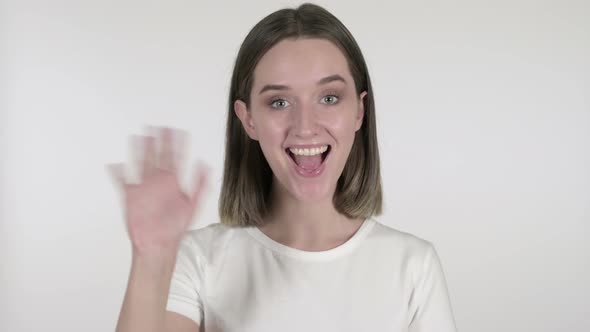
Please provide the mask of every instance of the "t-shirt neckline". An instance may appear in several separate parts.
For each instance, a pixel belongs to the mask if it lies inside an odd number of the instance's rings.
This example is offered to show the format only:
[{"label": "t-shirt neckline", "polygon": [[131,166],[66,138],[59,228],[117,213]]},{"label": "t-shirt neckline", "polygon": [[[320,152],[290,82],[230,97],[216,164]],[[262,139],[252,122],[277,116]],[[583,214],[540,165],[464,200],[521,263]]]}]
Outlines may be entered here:
[{"label": "t-shirt neckline", "polygon": [[373,227],[375,222],[372,218],[366,218],[356,232],[344,243],[334,248],[322,251],[307,251],[291,247],[278,242],[269,237],[258,228],[254,226],[246,227],[246,232],[259,242],[265,247],[279,254],[299,259],[312,261],[317,260],[323,260],[335,258],[345,254],[349,252],[359,245]]}]

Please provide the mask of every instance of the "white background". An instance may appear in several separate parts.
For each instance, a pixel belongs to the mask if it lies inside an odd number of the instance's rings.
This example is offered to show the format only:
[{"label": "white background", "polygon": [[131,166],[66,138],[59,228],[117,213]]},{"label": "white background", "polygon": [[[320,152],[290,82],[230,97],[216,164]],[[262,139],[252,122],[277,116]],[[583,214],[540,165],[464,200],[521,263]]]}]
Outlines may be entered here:
[{"label": "white background", "polygon": [[[366,57],[375,90],[386,209],[381,222],[434,242],[442,260],[459,331],[590,331],[590,3],[586,1],[319,1],[343,21],[353,33]],[[125,231],[119,197],[104,167],[107,163],[130,160],[128,135],[141,134],[144,124],[175,126],[191,132],[189,161],[204,160],[213,171],[208,196],[195,228],[217,221],[217,201],[222,173],[224,131],[230,74],[239,45],[250,28],[268,13],[296,2],[287,1],[11,1],[0,6],[0,331],[113,331],[126,285],[130,260],[130,248]]]}]

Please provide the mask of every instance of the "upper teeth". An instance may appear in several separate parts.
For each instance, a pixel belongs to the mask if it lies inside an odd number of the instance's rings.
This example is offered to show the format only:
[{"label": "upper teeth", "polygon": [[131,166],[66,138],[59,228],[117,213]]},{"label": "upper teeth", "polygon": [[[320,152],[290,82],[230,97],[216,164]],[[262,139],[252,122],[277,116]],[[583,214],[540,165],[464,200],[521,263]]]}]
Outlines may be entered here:
[{"label": "upper teeth", "polygon": [[327,145],[319,147],[308,149],[309,148],[301,149],[293,148],[289,148],[289,149],[293,154],[298,155],[311,156],[320,154],[324,152],[328,149]]}]

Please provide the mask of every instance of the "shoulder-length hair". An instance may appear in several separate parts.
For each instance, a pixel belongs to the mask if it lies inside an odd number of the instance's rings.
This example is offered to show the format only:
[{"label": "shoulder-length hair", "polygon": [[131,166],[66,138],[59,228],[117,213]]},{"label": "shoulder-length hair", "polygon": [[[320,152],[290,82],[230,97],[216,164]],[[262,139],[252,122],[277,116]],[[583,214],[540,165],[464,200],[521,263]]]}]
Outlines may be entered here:
[{"label": "shoulder-length hair", "polygon": [[360,49],[350,32],[336,17],[320,6],[306,3],[294,9],[281,9],[267,16],[254,26],[246,37],[239,50],[232,75],[229,100],[226,134],[225,159],[223,181],[219,201],[220,223],[230,226],[260,226],[264,223],[263,219],[270,206],[270,192],[273,179],[273,173],[264,156],[258,142],[249,138],[234,111],[234,101],[241,100],[249,107],[255,67],[263,55],[278,42],[288,38],[319,38],[328,40],[335,44],[344,54],[355,83],[357,95],[364,91],[368,92],[364,99],[364,118],[361,128],[356,133],[352,148],[342,173],[338,180],[333,200],[336,210],[349,218],[365,218],[382,213],[382,192],[379,155],[376,128],[374,97],[366,64]]}]

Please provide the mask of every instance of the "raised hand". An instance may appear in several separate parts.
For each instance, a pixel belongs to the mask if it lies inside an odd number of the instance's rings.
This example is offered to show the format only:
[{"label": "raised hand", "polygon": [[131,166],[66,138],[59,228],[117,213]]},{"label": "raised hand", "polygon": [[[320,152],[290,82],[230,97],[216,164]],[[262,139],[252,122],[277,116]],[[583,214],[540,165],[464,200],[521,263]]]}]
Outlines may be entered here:
[{"label": "raised hand", "polygon": [[[181,188],[178,174],[184,151],[185,135],[179,130],[157,127],[157,137],[149,135],[139,137],[140,148],[134,148],[134,154],[141,180],[136,184],[126,180],[124,170],[124,164],[120,163],[107,165],[116,183],[120,186],[124,199],[125,217],[128,234],[132,244],[134,254],[155,254],[170,253],[176,251],[184,233],[190,224],[194,216],[207,180],[207,173],[203,167],[195,168],[195,179],[194,188],[190,194],[186,194]],[[160,148],[157,152],[157,139],[161,140]],[[143,153],[140,158],[141,149]]]}]

